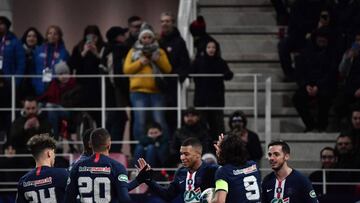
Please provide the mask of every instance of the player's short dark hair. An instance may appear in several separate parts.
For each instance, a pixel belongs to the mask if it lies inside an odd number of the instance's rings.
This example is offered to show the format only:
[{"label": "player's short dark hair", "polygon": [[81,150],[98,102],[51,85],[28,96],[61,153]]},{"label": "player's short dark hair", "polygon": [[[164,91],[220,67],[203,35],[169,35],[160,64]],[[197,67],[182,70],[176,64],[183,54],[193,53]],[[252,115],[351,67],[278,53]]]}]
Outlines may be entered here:
[{"label": "player's short dark hair", "polygon": [[56,149],[56,142],[54,138],[50,137],[48,133],[44,134],[35,135],[28,140],[27,145],[28,149],[34,157],[35,159],[38,158],[41,153],[46,149]]},{"label": "player's short dark hair", "polygon": [[94,129],[92,128],[88,128],[90,129],[85,130],[82,135],[82,140],[85,154],[86,153],[90,153],[90,154],[92,153],[92,149],[90,143],[91,138],[91,134]]},{"label": "player's short dark hair", "polygon": [[280,146],[282,147],[282,151],[286,154],[290,154],[290,149],[289,145],[284,141],[280,140],[279,141],[275,141],[271,142],[268,146],[268,148],[272,146]]},{"label": "player's short dark hair", "polygon": [[332,151],[332,152],[334,155],[335,156],[336,156],[336,152],[334,148],[330,147],[324,147],[320,152],[320,156],[321,158],[322,154],[325,150]]},{"label": "player's short dark hair", "polygon": [[203,148],[202,144],[199,139],[198,139],[194,137],[191,137],[186,139],[182,142],[181,146],[190,146],[195,147],[201,149],[201,153],[202,152],[202,148]]},{"label": "player's short dark hair", "polygon": [[219,161],[220,164],[231,164],[236,166],[240,166],[245,164],[248,158],[248,153],[246,149],[245,144],[242,140],[240,136],[229,134],[224,139],[220,144],[220,148]]},{"label": "player's short dark hair", "polygon": [[149,125],[148,123],[147,130],[154,128],[160,130],[158,131],[162,131],[162,128],[160,124],[156,122],[151,122]]},{"label": "player's short dark hair", "polygon": [[103,128],[95,128],[91,133],[91,138],[90,140],[92,148],[94,152],[101,152],[106,150],[106,146],[111,139],[111,136],[107,130]]},{"label": "player's short dark hair", "polygon": [[132,16],[128,18],[128,24],[132,24],[130,23],[137,21],[141,21],[142,19],[138,16]]}]

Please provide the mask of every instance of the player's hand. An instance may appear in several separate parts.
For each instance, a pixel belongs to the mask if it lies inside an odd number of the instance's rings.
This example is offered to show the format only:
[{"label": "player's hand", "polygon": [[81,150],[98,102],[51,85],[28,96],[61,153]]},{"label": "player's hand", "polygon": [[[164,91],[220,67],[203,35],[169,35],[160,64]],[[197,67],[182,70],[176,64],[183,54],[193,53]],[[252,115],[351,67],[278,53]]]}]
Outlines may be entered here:
[{"label": "player's hand", "polygon": [[150,165],[146,163],[146,162],[143,158],[139,158],[141,159],[138,159],[138,165],[135,165],[138,170],[138,176],[137,174],[136,179],[139,183],[143,183],[147,181],[151,181],[152,179],[152,175],[153,171],[150,166]]},{"label": "player's hand", "polygon": [[215,150],[216,150],[216,154],[219,158],[220,150],[221,152],[220,148],[220,145],[224,138],[224,134],[222,132],[220,136],[218,136],[218,140],[216,144],[214,144]]}]

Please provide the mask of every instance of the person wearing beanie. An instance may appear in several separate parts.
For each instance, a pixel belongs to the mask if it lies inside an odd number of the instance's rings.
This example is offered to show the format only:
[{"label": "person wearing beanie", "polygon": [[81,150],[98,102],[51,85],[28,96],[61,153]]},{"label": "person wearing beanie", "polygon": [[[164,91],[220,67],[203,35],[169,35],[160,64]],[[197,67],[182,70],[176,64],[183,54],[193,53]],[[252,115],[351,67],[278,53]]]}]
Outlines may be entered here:
[{"label": "person wearing beanie", "polygon": [[[196,20],[193,21],[190,25],[189,29],[194,39],[194,46],[196,49],[196,57],[198,57],[200,55],[204,56],[203,55],[205,54],[204,51],[208,42],[211,41],[213,41],[218,42],[206,32],[206,24],[205,20],[203,16],[198,16]],[[219,52],[221,56],[220,46],[219,47]]]},{"label": "person wearing beanie", "polygon": [[[172,13],[168,12],[163,12],[160,17],[161,27],[161,36],[159,42],[160,46],[166,53],[168,57],[172,67],[171,74],[177,74],[179,78],[171,77],[173,78],[166,78],[167,84],[167,88],[163,90],[166,100],[166,107],[177,107],[177,92],[178,78],[182,84],[188,76],[190,65],[190,60],[188,51],[185,42],[176,26],[176,21],[175,17]],[[166,111],[166,119],[169,124],[169,128],[171,135],[176,130],[177,126],[177,120],[176,111]]]},{"label": "person wearing beanie", "polygon": [[[140,30],[139,38],[134,45],[132,49],[128,52],[124,65],[123,70],[125,74],[131,74],[135,76],[130,78],[130,100],[133,107],[164,107],[164,99],[160,90],[163,84],[161,78],[156,79],[153,77],[140,77],[144,74],[160,74],[164,73],[167,74],[171,72],[172,67],[164,50],[160,48],[155,38],[155,36],[150,26],[143,24]],[[136,141],[143,135],[145,134],[146,118],[146,111],[135,111],[134,116],[133,135]],[[156,111],[152,111],[152,121],[159,123],[163,127],[163,136],[168,136],[168,128],[165,120],[164,111],[154,110]]]},{"label": "person wearing beanie", "polygon": [[[104,52],[102,54],[100,63],[99,67],[100,67],[102,73],[110,76],[123,75],[123,63],[125,59],[127,53],[129,49],[125,43],[126,38],[127,28],[123,28],[119,26],[112,26],[106,33],[107,42],[105,46]],[[129,95],[129,78],[111,77],[105,78],[106,92],[106,107],[125,107],[130,106]],[[107,111],[106,116],[106,122],[105,126],[112,136],[112,140],[119,141],[123,140],[123,134],[128,117],[126,111]],[[112,146],[111,151],[115,152],[119,152],[123,149],[121,144],[117,144]]]},{"label": "person wearing beanie", "polygon": [[[25,52],[20,41],[10,30],[11,22],[8,18],[4,16],[0,16],[0,49],[4,51],[0,51],[0,75],[23,75],[25,70]],[[0,78],[0,98],[11,98],[11,78]],[[0,131],[8,132],[11,124],[11,117],[10,112],[1,111],[0,114],[0,124],[1,122]],[[11,108],[11,99],[0,99],[0,108]],[[23,79],[19,77],[16,80],[16,86],[18,89]]]},{"label": "person wearing beanie", "polygon": [[252,131],[247,128],[247,118],[244,112],[242,111],[237,111],[233,112],[229,119],[229,121],[228,125],[230,129],[231,130],[225,134],[229,135],[228,134],[240,136],[244,143],[247,151],[248,153],[248,160],[252,160],[258,162],[260,161],[263,155],[263,152],[259,138],[259,137],[256,133]]},{"label": "person wearing beanie", "polygon": [[45,108],[51,108],[60,109],[57,111],[47,111],[48,119],[52,126],[54,131],[54,135],[56,139],[61,135],[59,135],[60,121],[63,120],[69,120],[69,112],[63,110],[63,107],[74,107],[70,104],[76,103],[80,103],[75,101],[80,98],[67,96],[68,94],[75,95],[74,90],[78,93],[78,88],[76,88],[76,82],[75,78],[71,77],[70,72],[69,66],[64,62],[60,62],[54,66],[54,72],[56,75],[56,79],[52,80],[44,94],[38,97],[38,101],[44,103]]}]

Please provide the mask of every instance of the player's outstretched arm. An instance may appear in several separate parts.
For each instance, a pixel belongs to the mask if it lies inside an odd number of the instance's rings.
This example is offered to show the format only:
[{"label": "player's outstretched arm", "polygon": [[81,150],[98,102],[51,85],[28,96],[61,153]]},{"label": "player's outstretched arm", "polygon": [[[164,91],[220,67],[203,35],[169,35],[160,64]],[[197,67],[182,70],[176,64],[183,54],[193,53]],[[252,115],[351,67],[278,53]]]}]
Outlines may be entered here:
[{"label": "player's outstretched arm", "polygon": [[[151,166],[142,158],[141,157],[138,161],[138,169],[145,168],[146,166],[148,167],[145,171],[150,174],[146,174],[146,176],[144,172],[144,176],[146,177],[143,177],[145,179],[144,183],[146,183],[152,191],[153,192],[159,196],[167,201],[169,201],[175,198],[179,193],[176,188],[179,188],[175,185],[178,184],[178,183],[174,181],[170,183],[171,184],[167,187],[162,187],[162,186],[158,184],[150,178],[147,177],[149,175],[151,176]],[[176,180],[176,175],[178,174],[175,174],[175,176],[174,180]],[[138,177],[140,174],[139,172],[139,174]]]},{"label": "player's outstretched arm", "polygon": [[144,159],[140,158],[138,161],[138,165],[135,165],[138,171],[138,174],[135,179],[128,184],[128,191],[130,191],[134,189],[146,181],[151,181],[152,179],[152,172],[153,172],[151,168],[146,162]]}]

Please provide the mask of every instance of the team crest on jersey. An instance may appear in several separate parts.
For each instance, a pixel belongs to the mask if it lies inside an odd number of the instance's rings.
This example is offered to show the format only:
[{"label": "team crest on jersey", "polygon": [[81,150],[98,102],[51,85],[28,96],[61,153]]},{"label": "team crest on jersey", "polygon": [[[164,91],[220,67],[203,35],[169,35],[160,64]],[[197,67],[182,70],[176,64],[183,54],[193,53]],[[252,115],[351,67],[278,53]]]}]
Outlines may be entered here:
[{"label": "team crest on jersey", "polygon": [[111,172],[111,168],[109,167],[90,167],[82,166],[84,167],[79,167],[79,172],[89,172],[93,174],[110,174]]},{"label": "team crest on jersey", "polygon": [[312,198],[316,198],[316,194],[314,190],[311,190],[309,193],[310,197]]},{"label": "team crest on jersey", "polygon": [[52,184],[52,177],[46,177],[48,178],[40,179],[41,180],[28,181],[23,183],[23,187],[35,186],[36,187]]},{"label": "team crest on jersey", "polygon": [[187,203],[198,203],[200,201],[201,189],[200,187],[199,187],[194,190],[188,190],[184,192],[184,202]]},{"label": "team crest on jersey", "polygon": [[290,203],[290,198],[288,197],[284,199],[281,198],[277,199],[279,198],[275,198],[270,202],[273,203]]},{"label": "team crest on jersey", "polygon": [[128,182],[128,178],[127,175],[123,174],[121,174],[118,176],[118,180],[121,182]]}]

